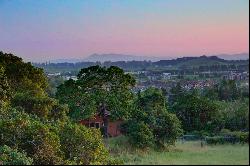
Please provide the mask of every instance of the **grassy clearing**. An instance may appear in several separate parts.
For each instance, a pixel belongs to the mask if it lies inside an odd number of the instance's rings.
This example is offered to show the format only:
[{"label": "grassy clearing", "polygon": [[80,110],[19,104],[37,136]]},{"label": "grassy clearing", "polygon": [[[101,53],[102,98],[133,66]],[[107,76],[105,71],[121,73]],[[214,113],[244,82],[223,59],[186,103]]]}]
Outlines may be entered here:
[{"label": "grassy clearing", "polygon": [[143,150],[137,150],[132,147],[127,143],[127,139],[123,136],[121,137],[109,139],[106,143],[108,148],[113,157],[124,161],[124,164],[130,165],[134,164],[141,165],[164,165],[162,164],[171,165],[216,165],[214,164],[223,165],[249,165],[249,145],[225,145],[207,146],[201,147],[200,142],[196,141],[186,142],[183,145],[181,142],[177,142],[176,146],[170,148],[168,152],[166,151],[162,152],[158,152],[155,150],[150,149],[142,151]]}]

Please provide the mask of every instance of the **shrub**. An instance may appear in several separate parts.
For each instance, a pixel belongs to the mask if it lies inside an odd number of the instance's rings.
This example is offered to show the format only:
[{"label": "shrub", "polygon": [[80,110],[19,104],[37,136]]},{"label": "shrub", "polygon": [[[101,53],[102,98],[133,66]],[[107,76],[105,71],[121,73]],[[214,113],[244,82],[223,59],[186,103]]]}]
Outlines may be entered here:
[{"label": "shrub", "polygon": [[1,136],[0,141],[0,146],[7,145],[12,148],[16,148],[21,151],[25,151],[29,157],[33,158],[34,164],[61,164],[63,159],[62,158],[62,154],[60,148],[60,141],[58,136],[55,132],[51,131],[51,126],[47,124],[42,123],[35,117],[31,117],[27,114],[23,112],[19,112],[14,110],[10,110],[13,111],[11,114],[0,119],[0,132]]},{"label": "shrub", "polygon": [[107,150],[106,150],[102,141],[102,137],[100,131],[96,129],[89,129],[84,126],[76,124],[70,123],[65,123],[60,130],[59,134],[62,147],[60,148],[64,151],[65,156],[69,161],[73,161],[78,164],[82,164],[86,165],[93,164],[106,164],[110,162],[109,159],[109,155]]},{"label": "shrub", "polygon": [[166,142],[167,145],[173,145],[177,139],[182,133],[181,124],[176,115],[166,112],[164,113],[158,117],[156,117],[156,122],[155,126],[151,126],[153,127],[153,133],[155,137],[156,141],[156,145],[159,147],[164,148]]},{"label": "shrub", "polygon": [[249,132],[248,132],[234,131],[236,132],[232,132],[231,135],[232,137],[236,137],[234,138],[238,141],[236,142],[244,143],[248,143],[249,139]]},{"label": "shrub", "polygon": [[182,128],[183,126],[184,131],[188,132],[205,130],[211,132],[211,133],[216,131],[221,128],[220,127],[219,118],[220,117],[219,112],[219,108],[217,104],[213,101],[208,99],[208,98],[202,96],[196,91],[189,91],[183,93],[176,98],[176,102],[171,106],[171,109],[177,116],[182,123]]},{"label": "shrub", "polygon": [[222,122],[224,126],[223,127],[232,131],[236,131],[249,130],[249,98],[245,98],[247,99],[243,99],[230,102],[218,102],[219,105],[220,103],[220,111],[222,115]]},{"label": "shrub", "polygon": [[205,139],[208,145],[209,144],[213,145],[220,144],[225,144],[227,142],[228,143],[229,142],[234,143],[234,139],[232,138],[228,138],[220,136],[217,136],[213,137],[206,137]]},{"label": "shrub", "polygon": [[129,142],[135,146],[135,147],[142,148],[148,147],[153,145],[155,141],[154,138],[152,131],[149,128],[144,122],[139,122],[135,123],[131,123],[128,130]]},{"label": "shrub", "polygon": [[26,113],[36,115],[41,118],[43,118],[51,120],[63,120],[67,119],[67,116],[66,115],[69,111],[67,106],[65,105],[60,105],[58,101],[58,100],[45,96],[41,95],[38,95],[34,96],[31,92],[28,92],[24,93],[17,93],[12,100],[12,106],[17,107],[21,107]]},{"label": "shrub", "polygon": [[5,146],[0,147],[0,165],[31,165],[33,161],[32,158],[27,157],[26,154],[27,153],[23,153],[19,152],[15,149],[13,149],[8,146],[4,145]]},{"label": "shrub", "polygon": [[249,132],[242,132],[240,131],[236,132],[232,132],[225,130],[224,130],[222,134],[221,132],[221,136],[210,137],[206,137],[206,140],[207,144],[218,144],[233,143],[231,144],[240,143],[248,143],[249,141]]},{"label": "shrub", "polygon": [[241,143],[249,143],[249,132],[241,132],[241,134],[239,134],[239,138]]},{"label": "shrub", "polygon": [[125,163],[121,160],[115,159],[110,158],[107,164],[108,165],[122,165]]},{"label": "shrub", "polygon": [[70,121],[58,122],[53,122],[53,125],[40,121],[38,117],[26,114],[28,113],[11,110],[13,112],[7,115],[3,118],[0,117],[0,146],[8,145],[10,147],[26,153],[28,157],[33,158],[33,164],[40,165],[55,165],[62,164],[71,165],[82,164],[86,165],[93,164],[97,165],[112,164],[118,164],[121,162],[111,159],[108,152],[103,143],[102,137],[100,131],[96,129],[89,129],[84,126],[76,124]]},{"label": "shrub", "polygon": [[227,129],[223,129],[221,132],[221,135],[224,136],[229,137],[233,137],[235,138],[237,142],[244,143],[248,143],[249,141],[249,132],[235,131],[231,132],[231,131]]},{"label": "shrub", "polygon": [[142,148],[149,147],[157,146],[157,148],[165,148],[165,145],[173,145],[177,139],[182,133],[181,124],[179,120],[175,114],[170,113],[167,109],[166,100],[161,90],[154,88],[150,88],[142,93],[138,93],[138,97],[134,104],[135,104],[135,108],[132,112],[131,119],[124,125],[122,127],[123,132],[127,134],[130,139],[130,143],[136,147]]}]

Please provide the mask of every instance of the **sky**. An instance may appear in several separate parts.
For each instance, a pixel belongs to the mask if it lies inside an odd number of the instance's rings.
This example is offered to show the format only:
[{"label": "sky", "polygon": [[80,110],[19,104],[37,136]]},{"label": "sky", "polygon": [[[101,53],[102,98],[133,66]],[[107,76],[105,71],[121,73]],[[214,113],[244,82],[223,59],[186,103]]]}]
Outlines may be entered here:
[{"label": "sky", "polygon": [[100,54],[105,53],[127,54],[141,56],[168,57],[197,56],[219,54],[225,53],[232,54],[236,53],[249,52],[249,0],[38,0],[0,0],[0,51],[11,53],[21,57],[26,60],[37,62],[57,59],[84,58],[94,53]]}]

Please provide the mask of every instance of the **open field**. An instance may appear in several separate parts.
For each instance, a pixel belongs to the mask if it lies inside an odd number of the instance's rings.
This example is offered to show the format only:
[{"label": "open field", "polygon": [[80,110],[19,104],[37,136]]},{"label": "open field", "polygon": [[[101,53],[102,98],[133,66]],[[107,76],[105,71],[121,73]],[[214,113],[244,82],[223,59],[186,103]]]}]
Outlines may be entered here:
[{"label": "open field", "polygon": [[214,164],[223,165],[249,165],[249,144],[241,145],[238,144],[234,145],[225,145],[207,146],[201,147],[200,142],[196,141],[185,142],[183,145],[181,142],[177,142],[176,147],[170,148],[169,152],[163,151],[165,152],[158,152],[154,150],[149,150],[143,151],[133,150],[128,144],[125,137],[116,138],[110,139],[107,143],[112,156],[116,158],[124,161],[124,164],[130,165],[134,164],[143,165],[141,164],[147,165],[151,164],[152,165],[161,165],[165,164],[174,165],[216,165]]}]

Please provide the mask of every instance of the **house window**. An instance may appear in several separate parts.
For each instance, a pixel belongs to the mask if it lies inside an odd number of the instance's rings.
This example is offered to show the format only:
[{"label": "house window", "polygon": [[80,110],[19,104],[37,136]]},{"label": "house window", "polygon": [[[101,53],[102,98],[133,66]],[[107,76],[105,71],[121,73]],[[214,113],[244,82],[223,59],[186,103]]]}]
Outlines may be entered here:
[{"label": "house window", "polygon": [[95,123],[90,123],[90,127],[95,127]]},{"label": "house window", "polygon": [[95,127],[98,128],[100,128],[100,123],[95,123]]}]

